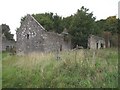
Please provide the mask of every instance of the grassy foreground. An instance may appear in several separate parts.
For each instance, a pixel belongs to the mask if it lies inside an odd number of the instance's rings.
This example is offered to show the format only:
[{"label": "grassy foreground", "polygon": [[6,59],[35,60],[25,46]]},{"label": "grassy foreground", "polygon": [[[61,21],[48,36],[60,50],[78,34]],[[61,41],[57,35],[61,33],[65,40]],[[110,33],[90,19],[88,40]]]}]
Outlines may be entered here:
[{"label": "grassy foreground", "polygon": [[56,60],[56,54],[54,53],[44,54],[40,53],[38,54],[32,53],[31,55],[21,56],[10,56],[9,54],[5,53],[3,53],[2,62],[2,87],[5,88],[14,88],[12,87],[21,88],[45,88],[43,87],[53,88],[97,88],[101,87],[106,88],[114,88],[118,87],[118,54],[117,49],[104,49],[95,51],[89,50],[85,50],[71,51],[61,52],[60,55],[61,59],[60,60]]}]

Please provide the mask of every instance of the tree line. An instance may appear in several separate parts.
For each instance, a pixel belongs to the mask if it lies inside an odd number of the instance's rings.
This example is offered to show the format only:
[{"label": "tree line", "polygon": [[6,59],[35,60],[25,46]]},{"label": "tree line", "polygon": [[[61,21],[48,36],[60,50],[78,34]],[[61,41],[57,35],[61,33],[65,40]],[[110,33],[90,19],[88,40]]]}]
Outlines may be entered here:
[{"label": "tree line", "polygon": [[81,8],[77,10],[77,12],[73,15],[67,17],[63,17],[59,16],[56,14],[54,16],[54,14],[50,12],[51,13],[34,14],[31,15],[42,25],[44,26],[47,31],[53,31],[57,33],[61,33],[66,29],[69,34],[70,34],[72,42],[73,48],[77,46],[75,45],[84,46],[82,47],[87,48],[87,41],[90,34],[96,35],[102,37],[104,37],[106,41],[106,43],[109,39],[111,43],[111,46],[117,46],[118,44],[118,21],[120,20],[115,17],[117,16],[109,16],[108,18],[99,20],[96,20],[96,16],[95,18],[92,12],[89,13],[89,9],[88,9],[83,6]]},{"label": "tree line", "polygon": [[14,35],[15,34],[11,34],[9,25],[5,24],[2,24],[1,26],[0,33],[2,33],[7,40],[15,41],[13,37]]},{"label": "tree line", "polygon": [[[104,37],[106,41],[110,40],[111,44],[111,46],[116,47],[118,44],[118,32],[120,24],[120,22],[118,18],[115,17],[117,16],[109,16],[108,18],[99,20],[96,20],[96,18],[91,11],[90,13],[88,9],[83,6],[81,8],[77,10],[77,12],[73,15],[66,17],[62,17],[56,14],[51,13],[53,12],[48,13],[34,14],[31,15],[48,31],[53,31],[60,34],[61,33],[65,30],[69,33],[72,43],[73,48],[77,46],[75,45],[84,46],[82,47],[87,48],[87,41],[90,34],[96,35],[99,36]],[[25,18],[26,16],[25,16],[21,18],[21,23]]]}]

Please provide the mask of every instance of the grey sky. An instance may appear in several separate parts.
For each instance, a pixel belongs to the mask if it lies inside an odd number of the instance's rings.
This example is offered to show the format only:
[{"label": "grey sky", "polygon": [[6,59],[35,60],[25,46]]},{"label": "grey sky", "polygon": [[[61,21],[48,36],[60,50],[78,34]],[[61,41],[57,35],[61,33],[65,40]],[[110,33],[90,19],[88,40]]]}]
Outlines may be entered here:
[{"label": "grey sky", "polygon": [[14,35],[15,33],[15,29],[20,26],[20,21],[21,17],[22,17],[27,14],[40,13],[50,12],[57,13],[59,15],[64,17],[69,16],[72,14],[76,13],[77,9],[80,9],[82,5],[83,6],[84,6],[90,10],[90,12],[93,12],[94,16],[98,19],[96,20],[103,19],[104,19],[108,17],[109,16],[118,15],[118,1],[120,0],[0,0],[1,5],[0,6],[0,12],[1,10],[0,19],[0,24],[5,23],[10,26],[11,31]]}]

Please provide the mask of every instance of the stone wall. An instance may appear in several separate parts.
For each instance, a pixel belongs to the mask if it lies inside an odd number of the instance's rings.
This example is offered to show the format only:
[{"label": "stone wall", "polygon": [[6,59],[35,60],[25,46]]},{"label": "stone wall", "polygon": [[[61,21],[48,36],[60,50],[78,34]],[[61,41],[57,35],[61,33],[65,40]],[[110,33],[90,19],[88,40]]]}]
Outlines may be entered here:
[{"label": "stone wall", "polygon": [[21,54],[37,51],[42,51],[42,52],[44,51],[43,44],[44,41],[43,36],[40,36],[46,32],[42,26],[40,25],[38,25],[40,24],[33,19],[35,18],[33,18],[29,15],[27,15],[27,16],[23,22],[22,23],[18,31],[16,32],[17,36],[17,53],[21,53]]},{"label": "stone wall", "polygon": [[6,51],[7,48],[10,49],[14,47],[16,47],[16,45],[15,41],[4,40],[3,38],[2,43],[2,51]]},{"label": "stone wall", "polygon": [[71,42],[69,41],[65,41],[63,35],[54,33],[55,32],[48,32],[47,35],[46,40],[45,38],[44,48],[46,52],[49,52],[54,51],[52,52],[59,50],[57,51],[67,50],[71,49]]},{"label": "stone wall", "polygon": [[14,47],[16,47],[16,42],[15,41],[7,40],[5,36],[4,35],[3,33],[2,35],[2,27],[0,25],[0,52],[5,51],[6,51],[7,48],[10,49]]},{"label": "stone wall", "polygon": [[63,42],[61,40],[62,38],[56,34],[52,32],[48,32],[47,35],[46,39],[45,37],[44,48],[46,52],[52,52],[56,51],[60,49],[60,44]]},{"label": "stone wall", "polygon": [[71,40],[66,41],[65,42],[63,38],[63,45],[62,46],[63,50],[70,50],[72,48],[71,44]]},{"label": "stone wall", "polygon": [[105,42],[104,38],[92,35],[88,38],[88,47],[91,49],[96,49],[105,48]]},{"label": "stone wall", "polygon": [[[31,15],[27,15],[25,19],[22,23],[18,31],[16,32],[17,36],[17,53],[20,54],[35,52],[50,52],[58,50],[60,50],[60,49],[63,44],[63,48],[64,48],[68,49],[69,47],[69,45],[67,44],[71,44],[70,43],[66,43],[62,40],[64,40],[62,36],[62,35],[57,34],[53,32],[48,32],[34,19]],[[68,47],[66,46],[68,45]]]}]

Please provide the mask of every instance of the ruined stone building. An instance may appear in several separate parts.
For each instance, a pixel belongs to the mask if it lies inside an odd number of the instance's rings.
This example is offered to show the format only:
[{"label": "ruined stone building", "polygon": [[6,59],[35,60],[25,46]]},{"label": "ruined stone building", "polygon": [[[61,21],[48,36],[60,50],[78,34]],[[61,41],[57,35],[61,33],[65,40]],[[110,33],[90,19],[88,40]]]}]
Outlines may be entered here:
[{"label": "ruined stone building", "polygon": [[60,50],[58,51],[67,50],[71,48],[71,41],[69,40],[65,40],[65,35],[61,34],[59,34],[52,32],[47,32],[43,26],[39,23],[37,21],[34,17],[28,14],[25,19],[21,24],[20,28],[16,31],[17,41],[16,46],[17,54],[25,54],[33,52],[50,52]]},{"label": "ruined stone building", "polygon": [[4,51],[8,51],[12,49],[14,47],[16,47],[16,42],[15,41],[7,40],[4,34],[2,34],[2,26],[0,24],[0,52]]},{"label": "ruined stone building", "polygon": [[91,36],[88,38],[88,48],[92,49],[96,49],[105,48],[105,39],[104,38],[93,35],[89,35]]},{"label": "ruined stone building", "polygon": [[0,52],[3,51],[9,51],[13,48],[16,47],[16,42],[15,41],[7,40],[5,36],[4,35],[3,33],[2,35],[0,35],[1,38],[0,43]]}]

